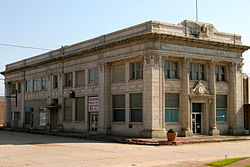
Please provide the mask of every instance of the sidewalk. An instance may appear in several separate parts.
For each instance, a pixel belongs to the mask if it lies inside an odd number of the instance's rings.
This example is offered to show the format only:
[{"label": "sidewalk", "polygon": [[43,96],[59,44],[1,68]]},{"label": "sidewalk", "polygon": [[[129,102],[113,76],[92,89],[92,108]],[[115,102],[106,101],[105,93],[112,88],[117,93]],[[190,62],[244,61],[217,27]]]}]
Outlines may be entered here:
[{"label": "sidewalk", "polygon": [[250,166],[250,159],[244,159],[246,160],[242,160],[234,163],[226,166],[227,167],[245,167]]},{"label": "sidewalk", "polygon": [[151,138],[135,138],[118,136],[90,135],[82,133],[72,133],[56,131],[46,131],[30,129],[22,129],[6,128],[0,127],[0,130],[12,131],[19,132],[31,133],[36,134],[51,135],[67,137],[77,138],[93,140],[106,141],[120,143],[130,144],[149,145],[155,146],[164,145],[179,145],[186,144],[205,143],[218,142],[235,141],[250,140],[250,136],[205,136],[199,135],[201,136],[183,137],[178,137],[177,140],[178,141],[170,142],[166,139],[158,138],[149,139]]}]

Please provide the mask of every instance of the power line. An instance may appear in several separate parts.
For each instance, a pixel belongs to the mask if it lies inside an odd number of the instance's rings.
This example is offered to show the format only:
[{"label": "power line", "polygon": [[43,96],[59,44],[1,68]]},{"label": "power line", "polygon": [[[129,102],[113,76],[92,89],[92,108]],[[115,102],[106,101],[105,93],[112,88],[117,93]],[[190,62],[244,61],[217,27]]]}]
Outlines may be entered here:
[{"label": "power line", "polygon": [[23,48],[30,49],[43,50],[51,51],[53,49],[49,49],[36,47],[27,46],[17,45],[12,44],[0,43],[0,45],[4,46],[13,47]]}]

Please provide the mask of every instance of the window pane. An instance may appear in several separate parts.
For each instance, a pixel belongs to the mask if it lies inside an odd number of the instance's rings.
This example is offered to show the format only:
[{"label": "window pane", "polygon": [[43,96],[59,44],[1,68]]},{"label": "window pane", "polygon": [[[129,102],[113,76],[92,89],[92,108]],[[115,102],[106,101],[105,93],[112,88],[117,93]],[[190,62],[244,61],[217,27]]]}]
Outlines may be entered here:
[{"label": "window pane", "polygon": [[131,69],[130,75],[130,79],[142,79],[143,77],[143,63],[141,62],[134,62],[136,63],[131,63],[130,66],[130,71]]},{"label": "window pane", "polygon": [[178,110],[179,109],[166,109],[165,112],[165,121],[168,122],[178,122],[179,121],[178,117],[179,119]]},{"label": "window pane", "polygon": [[125,109],[113,109],[113,118],[114,122],[124,122],[125,120]]},{"label": "window pane", "polygon": [[172,107],[179,108],[179,94],[177,93],[166,93],[165,96],[165,107]]},{"label": "window pane", "polygon": [[65,98],[64,101],[64,120],[68,121],[72,121],[72,100],[69,98]]},{"label": "window pane", "polygon": [[113,74],[112,78],[114,82],[121,81],[125,81],[125,65],[123,64],[119,65],[114,65],[112,71],[113,69]]},{"label": "window pane", "polygon": [[142,94],[140,93],[136,93],[138,94],[130,94],[130,108],[142,108]]},{"label": "window pane", "polygon": [[89,84],[98,84],[99,80],[99,73],[98,68],[94,69],[89,69],[89,78],[88,76],[89,80]]},{"label": "window pane", "polygon": [[227,108],[227,95],[216,95],[216,108]]},{"label": "window pane", "polygon": [[76,74],[76,86],[79,87],[86,85],[85,84],[85,71],[83,70],[81,71],[77,71]]},{"label": "window pane", "polygon": [[221,122],[226,122],[227,120],[227,109],[216,109],[216,121]]},{"label": "window pane", "polygon": [[131,122],[142,122],[142,109],[131,109]]},{"label": "window pane", "polygon": [[85,117],[85,98],[83,97],[78,97],[80,98],[76,98],[76,120],[79,121],[84,121]]},{"label": "window pane", "polygon": [[125,95],[113,95],[113,108],[125,108]]}]

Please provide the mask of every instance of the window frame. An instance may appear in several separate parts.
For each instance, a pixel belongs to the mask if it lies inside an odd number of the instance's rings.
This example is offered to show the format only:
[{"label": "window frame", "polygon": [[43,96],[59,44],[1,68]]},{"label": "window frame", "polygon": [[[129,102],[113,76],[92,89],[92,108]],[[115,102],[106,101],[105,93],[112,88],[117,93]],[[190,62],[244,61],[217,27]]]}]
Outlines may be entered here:
[{"label": "window frame", "polygon": [[[169,124],[174,123],[178,123],[180,122],[179,117],[180,101],[180,93],[165,93],[165,123],[171,123]],[[177,106],[168,106],[167,97],[168,94],[173,94],[178,95],[178,102]],[[175,113],[176,114],[178,115],[174,116],[172,114],[174,113],[170,113],[171,117],[170,115],[170,120],[168,120],[168,117],[170,110],[176,110]],[[171,120],[171,118],[177,118],[177,120]]]},{"label": "window frame", "polygon": [[206,75],[205,64],[197,63],[190,63],[189,66],[189,79],[192,80],[204,80],[202,81],[206,80]]},{"label": "window frame", "polygon": [[[223,123],[228,122],[228,117],[227,119],[228,113],[227,113],[228,111],[228,104],[227,99],[228,101],[228,95],[223,95],[217,94],[216,97],[216,122]],[[217,97],[220,96],[224,96],[225,98],[225,102],[224,100],[225,105],[223,106],[219,106],[218,103],[218,99]],[[223,116],[218,115],[218,111],[220,110],[225,110],[224,113],[225,111],[225,116],[224,120],[219,120],[218,116],[219,117],[221,118]]]},{"label": "window frame", "polygon": [[[179,62],[175,61],[167,60],[169,61],[164,61],[164,78],[167,79],[179,79]],[[174,68],[174,65],[176,65],[176,68]]]},{"label": "window frame", "polygon": [[139,61],[135,62],[131,62],[130,65],[130,80],[142,80],[143,78],[143,63],[142,61]]},{"label": "window frame", "polygon": [[[130,100],[130,122],[133,123],[142,123],[143,121],[143,94],[141,93],[132,93],[128,96],[130,97],[129,102]],[[135,107],[131,106],[132,102],[131,104],[131,98],[132,100],[131,96],[134,95],[137,94],[141,94],[141,104],[142,102],[141,107]],[[140,120],[134,120],[133,117],[133,113],[132,115],[133,111],[140,111],[139,115],[140,113]]]},{"label": "window frame", "polygon": [[64,88],[69,88],[73,86],[73,73],[71,72],[67,72],[69,73],[64,73]]},{"label": "window frame", "polygon": [[[76,97],[75,104],[75,121],[85,121],[85,117],[86,107],[85,100],[85,96],[81,97]],[[81,98],[83,101],[83,108],[82,109],[84,110],[78,111],[79,107],[78,109],[78,103]],[[79,112],[83,112],[83,116],[82,114],[83,117],[79,117]]]},{"label": "window frame", "polygon": [[[115,94],[117,95],[112,95],[112,109],[113,113],[112,111],[113,115],[113,122],[125,122],[126,120],[126,95],[124,94]],[[116,96],[124,96],[124,107],[120,108],[121,107],[118,108],[114,107],[114,97]],[[122,109],[123,114],[122,112],[123,118],[122,120],[115,120],[115,114],[116,112],[115,111],[121,112]]]},{"label": "window frame", "polygon": [[[95,85],[99,84],[99,68],[91,68],[93,69],[88,69],[88,84],[91,85]],[[93,76],[90,75],[93,74]],[[91,78],[92,77],[94,78]]]},{"label": "window frame", "polygon": [[[226,66],[221,65],[217,65],[215,68],[217,69],[215,69],[216,81],[219,82],[226,82],[227,81],[226,78]],[[223,71],[224,69],[224,73]]]}]

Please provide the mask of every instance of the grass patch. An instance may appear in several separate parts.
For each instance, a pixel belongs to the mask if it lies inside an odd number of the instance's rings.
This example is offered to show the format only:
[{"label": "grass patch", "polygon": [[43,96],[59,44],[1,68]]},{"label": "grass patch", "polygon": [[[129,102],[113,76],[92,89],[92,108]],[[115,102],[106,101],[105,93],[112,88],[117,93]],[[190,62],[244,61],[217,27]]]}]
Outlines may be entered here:
[{"label": "grass patch", "polygon": [[219,161],[212,162],[207,164],[208,166],[215,167],[220,167],[225,166],[231,164],[235,162],[239,162],[238,161],[250,158],[250,157],[244,157],[240,158],[232,158],[226,159]]}]

